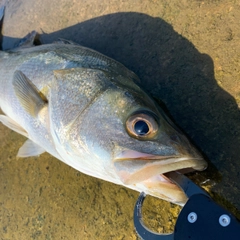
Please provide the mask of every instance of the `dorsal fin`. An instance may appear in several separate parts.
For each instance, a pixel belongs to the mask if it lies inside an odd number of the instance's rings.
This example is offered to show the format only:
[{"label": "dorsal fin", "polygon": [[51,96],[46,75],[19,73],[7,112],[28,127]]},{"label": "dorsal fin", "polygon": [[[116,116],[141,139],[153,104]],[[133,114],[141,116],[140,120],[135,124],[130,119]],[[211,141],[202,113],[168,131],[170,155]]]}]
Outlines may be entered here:
[{"label": "dorsal fin", "polygon": [[38,34],[36,31],[31,31],[33,32],[28,33],[25,37],[19,40],[14,46],[15,49],[14,50],[16,49],[25,48],[33,47],[34,46],[34,42],[38,40],[37,38]]},{"label": "dorsal fin", "polygon": [[54,41],[54,43],[59,44],[65,44],[76,45],[81,46],[79,44],[74,42],[70,40],[67,40],[62,38],[58,38],[58,40],[56,41]]}]

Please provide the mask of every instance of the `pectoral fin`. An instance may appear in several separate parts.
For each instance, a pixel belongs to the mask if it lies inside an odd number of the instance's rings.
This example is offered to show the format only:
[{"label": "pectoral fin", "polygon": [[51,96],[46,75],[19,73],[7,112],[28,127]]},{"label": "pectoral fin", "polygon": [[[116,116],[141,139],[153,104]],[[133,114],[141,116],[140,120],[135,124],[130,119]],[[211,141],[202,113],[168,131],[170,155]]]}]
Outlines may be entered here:
[{"label": "pectoral fin", "polygon": [[43,107],[46,106],[47,102],[48,102],[46,98],[36,87],[22,72],[17,70],[16,72],[15,70],[14,77],[12,82],[15,92],[15,93],[21,105],[31,116],[36,117]]},{"label": "pectoral fin", "polygon": [[37,156],[45,152],[45,150],[41,147],[32,141],[28,139],[19,150],[17,156],[17,157],[24,158],[24,157]]},{"label": "pectoral fin", "polygon": [[13,120],[7,116],[3,115],[0,115],[0,122],[1,122],[6,126],[16,132],[23,135],[24,136],[28,137],[28,133],[17,123]]}]

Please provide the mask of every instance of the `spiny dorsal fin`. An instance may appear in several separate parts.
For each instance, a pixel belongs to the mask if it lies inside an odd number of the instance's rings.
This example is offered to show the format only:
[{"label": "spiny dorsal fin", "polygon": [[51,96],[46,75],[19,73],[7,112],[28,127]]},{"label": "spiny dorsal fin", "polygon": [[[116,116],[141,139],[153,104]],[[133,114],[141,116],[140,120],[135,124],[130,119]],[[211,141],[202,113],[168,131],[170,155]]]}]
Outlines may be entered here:
[{"label": "spiny dorsal fin", "polygon": [[48,101],[47,100],[45,96],[40,92],[38,90],[34,84],[20,71],[18,70],[16,71],[15,71],[12,83],[15,91],[15,93],[21,105],[31,116],[36,117],[41,109],[46,105]]},{"label": "spiny dorsal fin", "polygon": [[38,42],[38,33],[35,31],[31,31],[33,32],[28,33],[25,37],[19,40],[14,46],[14,50],[17,49],[24,48],[28,48],[33,47],[35,42]]},{"label": "spiny dorsal fin", "polygon": [[5,6],[1,6],[3,7],[0,7],[0,21],[3,20],[5,10]]}]

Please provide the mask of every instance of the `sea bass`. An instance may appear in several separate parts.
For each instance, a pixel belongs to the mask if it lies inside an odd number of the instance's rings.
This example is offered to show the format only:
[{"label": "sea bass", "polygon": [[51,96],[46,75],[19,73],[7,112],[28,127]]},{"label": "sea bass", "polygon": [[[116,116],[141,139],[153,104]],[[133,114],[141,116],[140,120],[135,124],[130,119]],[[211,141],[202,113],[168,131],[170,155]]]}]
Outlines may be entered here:
[{"label": "sea bass", "polygon": [[187,199],[182,190],[162,174],[167,172],[184,169],[203,170],[207,165],[202,156],[166,115],[163,111],[136,83],[139,81],[137,76],[120,63],[95,51],[65,40],[51,44],[31,46],[36,33],[32,32],[25,40],[21,46],[13,50],[0,53],[0,106],[5,115],[0,115],[0,120],[4,125],[28,138],[17,154],[18,157],[38,156],[45,151],[67,164],[83,173],[139,191],[143,191],[147,194],[183,205]]}]

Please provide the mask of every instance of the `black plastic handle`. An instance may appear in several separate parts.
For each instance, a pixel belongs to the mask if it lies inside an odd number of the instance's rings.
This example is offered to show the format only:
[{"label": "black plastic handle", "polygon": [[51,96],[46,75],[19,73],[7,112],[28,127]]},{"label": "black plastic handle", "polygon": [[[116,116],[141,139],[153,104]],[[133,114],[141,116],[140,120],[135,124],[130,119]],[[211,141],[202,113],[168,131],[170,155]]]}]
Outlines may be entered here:
[{"label": "black plastic handle", "polygon": [[240,240],[240,222],[230,213],[225,209],[216,203],[208,196],[204,194],[196,194],[191,196],[181,211],[177,220],[174,231],[173,233],[166,234],[162,234],[156,233],[148,229],[144,224],[142,220],[141,208],[145,197],[145,193],[141,193],[135,206],[134,213],[134,221],[135,229],[139,237],[144,240]]},{"label": "black plastic handle", "polygon": [[190,198],[180,213],[175,226],[174,235],[175,240],[211,240],[240,240],[240,222],[232,214],[222,207],[216,203],[209,197],[205,195],[201,194],[197,194],[190,197]]}]

